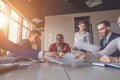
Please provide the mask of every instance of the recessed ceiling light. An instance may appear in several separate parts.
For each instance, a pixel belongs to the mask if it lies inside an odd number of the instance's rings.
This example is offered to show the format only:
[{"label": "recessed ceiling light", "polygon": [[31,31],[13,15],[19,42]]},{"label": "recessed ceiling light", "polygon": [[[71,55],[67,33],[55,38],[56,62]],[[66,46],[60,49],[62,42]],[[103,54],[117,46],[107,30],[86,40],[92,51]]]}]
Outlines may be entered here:
[{"label": "recessed ceiling light", "polygon": [[38,18],[35,18],[31,19],[32,22],[39,23],[43,21],[44,20],[42,20]]},{"label": "recessed ceiling light", "polygon": [[91,8],[92,7],[102,4],[102,0],[88,0],[84,2],[88,5],[87,6]]}]

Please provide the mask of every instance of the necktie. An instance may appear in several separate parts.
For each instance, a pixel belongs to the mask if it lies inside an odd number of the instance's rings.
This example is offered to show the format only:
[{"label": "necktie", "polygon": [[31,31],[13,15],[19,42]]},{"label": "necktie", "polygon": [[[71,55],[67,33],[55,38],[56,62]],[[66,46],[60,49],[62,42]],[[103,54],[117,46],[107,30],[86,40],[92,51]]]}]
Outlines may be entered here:
[{"label": "necktie", "polygon": [[104,37],[103,42],[103,46],[105,47],[107,43],[107,39],[108,38]]}]

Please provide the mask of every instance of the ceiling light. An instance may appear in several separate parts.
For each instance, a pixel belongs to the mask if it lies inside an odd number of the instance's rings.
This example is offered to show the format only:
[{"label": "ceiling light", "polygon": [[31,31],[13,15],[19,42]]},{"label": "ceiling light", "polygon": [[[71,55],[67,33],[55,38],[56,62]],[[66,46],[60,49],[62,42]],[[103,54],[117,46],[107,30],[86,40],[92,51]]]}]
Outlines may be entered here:
[{"label": "ceiling light", "polygon": [[88,5],[87,6],[91,8],[92,7],[102,4],[102,0],[88,0],[84,2]]},{"label": "ceiling light", "polygon": [[42,22],[42,20],[38,18],[34,18],[30,20],[33,22],[38,23]]}]

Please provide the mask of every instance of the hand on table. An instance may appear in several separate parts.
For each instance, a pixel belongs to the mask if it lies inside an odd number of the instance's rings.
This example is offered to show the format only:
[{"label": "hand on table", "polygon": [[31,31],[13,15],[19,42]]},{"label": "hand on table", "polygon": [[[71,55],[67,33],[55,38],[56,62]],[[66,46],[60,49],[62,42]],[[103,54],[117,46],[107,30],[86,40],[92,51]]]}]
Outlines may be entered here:
[{"label": "hand on table", "polygon": [[88,59],[89,57],[90,56],[86,53],[82,53],[84,52],[75,54],[74,58],[77,59]]},{"label": "hand on table", "polygon": [[113,57],[105,55],[101,57],[100,60],[100,61],[104,63],[108,63],[113,62],[114,63],[119,62],[119,58],[117,57]]}]

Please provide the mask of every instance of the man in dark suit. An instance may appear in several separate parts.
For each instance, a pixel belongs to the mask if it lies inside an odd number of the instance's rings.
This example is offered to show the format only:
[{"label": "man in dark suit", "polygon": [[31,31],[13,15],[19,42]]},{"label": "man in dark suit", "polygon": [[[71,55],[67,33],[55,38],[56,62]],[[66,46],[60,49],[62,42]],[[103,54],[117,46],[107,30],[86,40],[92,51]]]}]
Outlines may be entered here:
[{"label": "man in dark suit", "polygon": [[[99,32],[102,37],[101,41],[100,39],[100,45],[102,51],[109,43],[110,42],[114,39],[118,37],[120,37],[120,34],[115,33],[111,31],[111,26],[109,22],[110,21],[104,20],[106,21],[101,21],[100,24],[99,22],[97,27]],[[120,56],[119,52],[120,53],[118,50],[116,51],[112,54],[109,56],[115,56],[113,57],[117,56]]]}]

